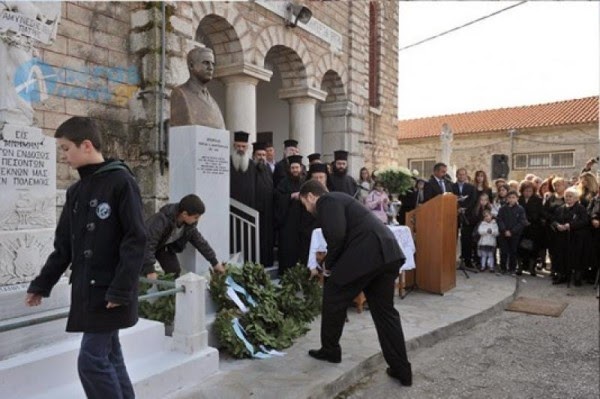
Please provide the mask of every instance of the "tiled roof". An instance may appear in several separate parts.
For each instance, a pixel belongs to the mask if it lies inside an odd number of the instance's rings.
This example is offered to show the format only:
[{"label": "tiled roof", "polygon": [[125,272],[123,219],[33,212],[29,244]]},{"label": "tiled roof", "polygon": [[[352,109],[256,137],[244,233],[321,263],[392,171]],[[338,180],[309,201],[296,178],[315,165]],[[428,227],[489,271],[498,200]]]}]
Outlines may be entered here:
[{"label": "tiled roof", "polygon": [[398,121],[398,139],[401,140],[439,136],[444,123],[448,124],[455,135],[500,131],[507,131],[511,129],[537,128],[544,127],[591,123],[599,123],[599,100],[598,96],[562,101],[544,104],[487,110]]}]

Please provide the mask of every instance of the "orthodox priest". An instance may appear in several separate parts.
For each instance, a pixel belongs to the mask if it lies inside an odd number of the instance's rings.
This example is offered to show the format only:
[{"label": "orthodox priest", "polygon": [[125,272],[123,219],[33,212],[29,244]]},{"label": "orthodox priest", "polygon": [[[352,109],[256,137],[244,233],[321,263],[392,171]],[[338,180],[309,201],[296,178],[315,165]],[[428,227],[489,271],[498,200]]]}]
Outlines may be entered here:
[{"label": "orthodox priest", "polygon": [[277,188],[281,180],[288,176],[289,167],[290,165],[288,159],[289,156],[295,155],[299,155],[298,144],[298,140],[289,139],[284,141],[284,155],[282,159],[275,166],[273,173],[274,187]]},{"label": "orthodox priest", "polygon": [[248,153],[248,141],[249,133],[241,131],[234,132],[233,146],[230,161],[230,197],[252,208],[255,208],[256,165],[250,157]]},{"label": "orthodox priest", "polygon": [[298,263],[300,256],[300,229],[303,207],[299,199],[299,190],[304,180],[302,174],[302,156],[298,155],[293,155],[288,157],[289,167],[287,176],[280,181],[275,192],[276,221],[279,232],[279,245],[278,249],[279,275],[282,276],[286,270],[294,266]]},{"label": "orthodox priest", "polygon": [[348,157],[348,151],[339,150],[334,152],[334,157],[333,172],[330,178],[332,191],[343,192],[353,197],[357,192],[358,186],[355,180],[347,174],[347,169],[348,165],[347,161]]},{"label": "orthodox priest", "polygon": [[260,235],[260,263],[267,268],[273,265],[274,230],[273,227],[274,218],[273,199],[273,179],[272,172],[267,163],[267,143],[257,142],[253,144],[253,160],[256,165],[255,205],[260,217],[259,219],[260,223],[259,231]]}]

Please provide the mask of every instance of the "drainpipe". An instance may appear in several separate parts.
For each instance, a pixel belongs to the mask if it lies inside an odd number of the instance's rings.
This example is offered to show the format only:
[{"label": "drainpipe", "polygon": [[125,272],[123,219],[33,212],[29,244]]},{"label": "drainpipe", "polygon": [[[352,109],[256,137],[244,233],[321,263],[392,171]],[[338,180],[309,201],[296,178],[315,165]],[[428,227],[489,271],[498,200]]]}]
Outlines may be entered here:
[{"label": "drainpipe", "polygon": [[158,104],[159,108],[158,117],[158,132],[157,147],[159,158],[159,167],[161,176],[164,175],[165,163],[165,155],[166,141],[164,125],[164,110],[165,88],[165,71],[166,49],[166,9],[165,2],[161,1],[161,17],[162,15],[160,46],[161,50],[160,59],[159,94],[159,99]]}]

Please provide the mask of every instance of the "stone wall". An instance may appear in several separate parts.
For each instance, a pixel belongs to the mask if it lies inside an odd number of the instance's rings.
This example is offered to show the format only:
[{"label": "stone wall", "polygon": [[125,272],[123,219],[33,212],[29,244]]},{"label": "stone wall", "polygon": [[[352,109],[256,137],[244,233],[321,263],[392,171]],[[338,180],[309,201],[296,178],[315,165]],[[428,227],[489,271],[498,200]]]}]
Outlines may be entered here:
[{"label": "stone wall", "polygon": [[[491,171],[491,159],[493,154],[504,154],[510,157],[512,148],[512,154],[521,154],[566,151],[574,151],[574,167],[566,168],[514,169],[511,161],[510,179],[521,180],[529,172],[545,177],[552,174],[569,178],[580,171],[587,160],[598,154],[598,125],[583,125],[536,129],[522,129],[514,137],[511,144],[511,138],[509,132],[482,133],[454,136],[451,164],[457,167],[466,167],[472,177],[475,170],[484,170],[490,177]],[[439,160],[441,153],[441,145],[438,138],[399,140],[400,155],[399,161],[402,166],[409,166],[410,159],[434,159]]]},{"label": "stone wall", "polygon": [[[69,117],[87,115],[97,118],[104,133],[104,151],[107,156],[121,158],[134,163],[140,158],[139,138],[132,134],[129,124],[129,102],[139,85],[139,76],[137,68],[132,62],[129,52],[128,38],[129,30],[129,3],[113,2],[62,2],[62,17],[54,44],[38,47],[38,62],[45,76],[45,84],[46,92],[41,92],[34,105],[35,112],[35,124],[43,129],[46,134],[52,135],[57,127]],[[65,188],[78,176],[60,159],[60,155],[57,167],[57,188]]]},{"label": "stone wall", "polygon": [[[337,48],[321,36],[305,29],[285,27],[282,18],[257,2],[166,2],[166,22],[165,98],[161,101],[159,93],[162,13],[159,2],[62,2],[62,17],[56,42],[39,48],[39,62],[45,74],[46,90],[34,104],[36,124],[50,135],[67,118],[77,115],[89,115],[100,120],[105,140],[105,156],[123,158],[133,167],[140,183],[147,213],[151,213],[166,201],[168,192],[166,148],[169,133],[159,134],[158,122],[162,103],[163,119],[169,119],[169,90],[188,79],[185,55],[193,46],[199,45],[198,26],[204,20],[217,56],[217,65],[230,67],[236,65],[267,70],[276,62],[282,72],[283,88],[301,89],[317,100],[316,109],[323,113],[323,126],[331,130],[323,133],[323,143],[329,153],[344,147],[351,152],[351,164],[354,175],[363,164],[376,167],[395,162],[398,151],[396,136],[397,112],[397,74],[398,6],[395,1],[381,0],[374,2],[380,11],[378,24],[380,52],[379,107],[369,108],[369,2],[329,1],[308,1],[300,1],[312,10],[313,18],[342,35],[341,47]],[[60,160],[57,166],[57,184],[59,189],[65,188],[78,177]],[[217,77],[224,82],[230,72],[217,70]]]}]

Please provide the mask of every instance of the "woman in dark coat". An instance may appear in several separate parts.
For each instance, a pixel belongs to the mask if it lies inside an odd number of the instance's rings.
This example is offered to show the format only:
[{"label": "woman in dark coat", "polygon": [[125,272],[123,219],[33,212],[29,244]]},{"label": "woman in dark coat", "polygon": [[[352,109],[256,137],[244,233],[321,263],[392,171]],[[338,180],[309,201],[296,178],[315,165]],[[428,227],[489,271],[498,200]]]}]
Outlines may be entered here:
[{"label": "woman in dark coat", "polygon": [[543,222],[545,226],[546,237],[548,252],[552,268],[552,275],[555,279],[557,275],[557,271],[555,267],[556,259],[556,242],[557,233],[552,226],[557,208],[565,204],[564,197],[564,193],[566,188],[566,184],[563,178],[554,178],[551,183],[554,191],[545,201],[543,207]]},{"label": "woman in dark coat", "polygon": [[553,265],[553,269],[557,274],[553,280],[553,284],[558,284],[569,282],[571,278],[572,272],[574,269],[574,282],[576,286],[581,285],[581,281],[583,265],[583,259],[585,236],[589,221],[587,211],[578,201],[578,193],[576,189],[572,187],[565,191],[565,204],[559,207],[554,214],[554,220],[552,224],[553,229],[557,232],[555,240],[555,262]]},{"label": "woman in dark coat", "polygon": [[587,261],[588,273],[587,280],[590,282],[594,282],[598,273],[600,266],[600,192],[598,192],[595,197],[593,197],[589,204],[587,209],[591,227],[589,235],[590,237],[591,245],[589,245],[589,249]]},{"label": "woman in dark coat", "polygon": [[528,270],[532,276],[536,276],[536,261],[539,250],[542,245],[544,233],[542,224],[543,214],[543,208],[542,199],[535,194],[535,188],[532,182],[528,181],[522,181],[520,188],[521,197],[520,195],[518,202],[525,210],[529,225],[525,228],[521,237],[521,243],[518,250],[520,269],[516,274],[520,274],[522,270]]}]

